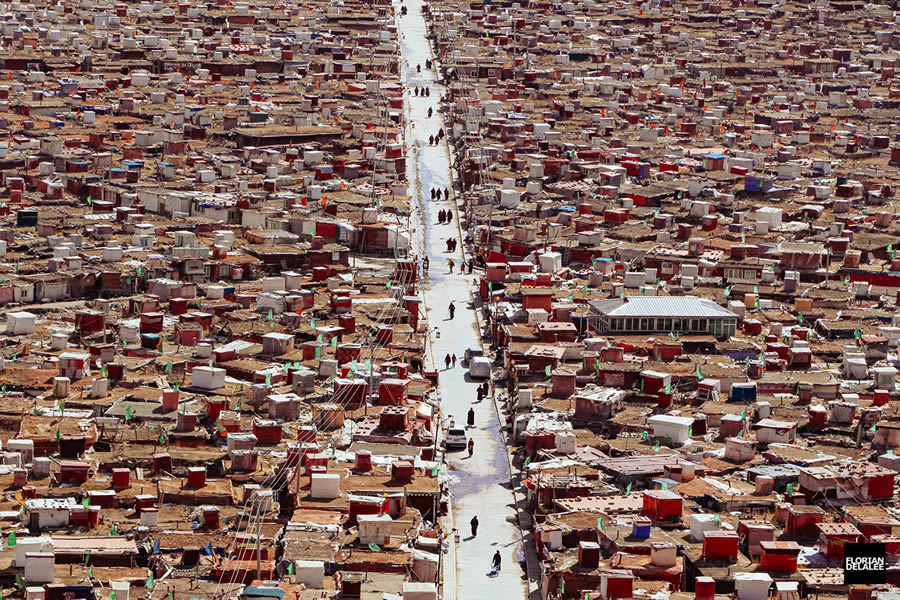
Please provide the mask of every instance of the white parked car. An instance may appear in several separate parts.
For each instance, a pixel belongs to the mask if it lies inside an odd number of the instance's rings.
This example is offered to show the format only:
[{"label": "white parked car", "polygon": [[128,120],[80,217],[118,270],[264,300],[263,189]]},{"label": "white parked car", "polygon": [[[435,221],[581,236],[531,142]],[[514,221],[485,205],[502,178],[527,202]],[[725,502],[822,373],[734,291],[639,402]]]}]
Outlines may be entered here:
[{"label": "white parked car", "polygon": [[490,378],[491,374],[491,364],[490,360],[484,357],[473,357],[468,363],[469,376],[473,378],[483,379]]},{"label": "white parked car", "polygon": [[452,427],[447,432],[445,439],[445,449],[456,448],[467,448],[468,441],[465,429]]}]

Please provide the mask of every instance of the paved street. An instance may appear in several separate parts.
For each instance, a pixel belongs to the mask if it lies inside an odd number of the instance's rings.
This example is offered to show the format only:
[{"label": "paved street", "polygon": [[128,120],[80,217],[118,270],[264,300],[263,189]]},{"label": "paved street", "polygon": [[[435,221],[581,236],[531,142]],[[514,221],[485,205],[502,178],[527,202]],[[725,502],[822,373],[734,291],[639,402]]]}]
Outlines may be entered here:
[{"label": "paved street", "polygon": [[[445,423],[452,416],[458,425],[464,425],[469,407],[475,406],[476,428],[468,430],[475,443],[472,459],[462,450],[449,452],[449,463],[454,482],[452,486],[453,520],[461,535],[461,541],[446,558],[444,599],[523,598],[527,592],[522,570],[516,559],[520,537],[510,489],[506,453],[500,438],[498,416],[491,401],[476,402],[476,381],[470,381],[461,360],[466,348],[480,346],[476,316],[469,304],[474,277],[458,273],[462,263],[462,241],[454,254],[447,252],[446,239],[460,235],[455,202],[431,201],[430,188],[452,188],[450,160],[446,143],[431,146],[427,141],[443,124],[438,109],[444,90],[437,82],[436,69],[426,69],[426,60],[431,58],[420,0],[405,0],[408,16],[398,16],[402,54],[402,78],[406,86],[408,174],[421,200],[417,224],[417,254],[430,258],[430,272],[423,285],[428,321],[431,332],[431,351],[428,359],[440,369],[440,392]],[[493,578],[487,576],[493,554],[498,549],[502,555],[501,575]],[[452,209],[453,217],[451,224],[438,224],[438,211]],[[469,522],[476,513],[481,521],[477,538],[471,538]],[[444,370],[444,358],[448,353],[458,355],[456,368]],[[416,97],[413,90],[418,86],[429,86],[430,98]],[[456,305],[455,319],[449,320],[448,307],[451,301]],[[447,260],[452,257],[457,266],[451,275]],[[435,110],[432,118],[426,117],[429,106]],[[399,0],[395,4],[396,14],[401,14]]]}]

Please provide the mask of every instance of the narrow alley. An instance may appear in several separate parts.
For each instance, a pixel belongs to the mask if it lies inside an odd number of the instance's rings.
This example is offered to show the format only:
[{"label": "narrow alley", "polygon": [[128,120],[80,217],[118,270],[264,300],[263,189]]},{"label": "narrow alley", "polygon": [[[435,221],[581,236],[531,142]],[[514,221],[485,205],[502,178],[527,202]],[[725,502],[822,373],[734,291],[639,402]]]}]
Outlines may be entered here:
[{"label": "narrow alley", "polygon": [[[490,398],[480,402],[476,400],[477,386],[483,382],[469,378],[463,357],[467,348],[481,348],[476,312],[470,303],[474,277],[463,274],[462,236],[453,185],[450,154],[446,139],[431,145],[428,138],[446,126],[438,107],[445,90],[438,80],[436,65],[425,68],[432,55],[428,40],[422,0],[396,0],[395,4],[402,55],[401,76],[405,89],[407,155],[409,176],[419,200],[417,220],[418,239],[415,253],[430,260],[430,269],[422,285],[430,331],[431,352],[426,361],[440,371],[439,390],[445,429],[452,420],[460,427],[465,425],[469,406],[475,409],[475,427],[466,431],[475,444],[472,458],[464,449],[448,452],[453,508],[451,525],[459,530],[460,540],[446,557],[444,599],[525,597],[527,588],[524,572],[518,561],[522,553],[518,519],[509,483],[510,474],[506,451],[500,435],[499,416]],[[498,550],[501,556],[501,570],[498,576],[489,578],[492,557]],[[450,201],[431,201],[431,188],[450,190]],[[477,514],[480,524],[476,538],[471,536],[470,521]],[[439,224],[438,214],[441,209],[452,213],[449,223]],[[445,357],[449,354],[458,357],[455,366],[445,370]],[[460,241],[455,252],[448,252],[447,241],[451,237]],[[429,97],[416,96],[414,89],[429,87]],[[455,318],[450,319],[449,304],[455,305]],[[408,14],[402,17],[400,6],[406,6]],[[456,264],[451,274],[449,258]],[[434,109],[429,119],[428,108]]]}]

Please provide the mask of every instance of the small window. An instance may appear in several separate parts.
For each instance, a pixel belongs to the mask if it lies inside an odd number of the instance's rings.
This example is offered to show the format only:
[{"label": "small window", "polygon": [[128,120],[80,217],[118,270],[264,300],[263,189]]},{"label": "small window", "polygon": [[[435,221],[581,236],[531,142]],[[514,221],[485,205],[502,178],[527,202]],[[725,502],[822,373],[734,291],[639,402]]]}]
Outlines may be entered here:
[{"label": "small window", "polygon": [[487,69],[487,76],[490,77],[495,77],[496,75],[496,69]]},{"label": "small window", "polygon": [[649,327],[649,319],[644,318],[640,318],[640,330],[643,331],[647,331]]},{"label": "small window", "polygon": [[757,279],[757,272],[754,270],[744,270],[744,279],[753,280]]}]

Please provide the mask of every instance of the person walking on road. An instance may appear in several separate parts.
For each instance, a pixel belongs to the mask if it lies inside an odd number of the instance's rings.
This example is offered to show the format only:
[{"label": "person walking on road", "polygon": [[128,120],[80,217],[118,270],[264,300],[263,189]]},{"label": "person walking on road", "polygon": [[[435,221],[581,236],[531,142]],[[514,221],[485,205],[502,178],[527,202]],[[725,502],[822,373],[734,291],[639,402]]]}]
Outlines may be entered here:
[{"label": "person walking on road", "polygon": [[454,319],[455,311],[455,306],[451,301],[448,308],[450,321]]},{"label": "person walking on road", "polygon": [[501,555],[498,549],[493,556],[492,563],[492,569],[499,572],[501,567]]},{"label": "person walking on road", "polygon": [[445,369],[449,370],[450,366],[451,358],[449,352],[445,357]]},{"label": "person walking on road", "polygon": [[471,438],[469,438],[468,445],[468,456],[472,458],[474,447],[474,440]]},{"label": "person walking on road", "polygon": [[453,272],[453,269],[455,264],[453,260],[454,259],[448,259],[448,263],[449,271],[452,275]]},{"label": "person walking on road", "polygon": [[470,408],[467,414],[467,427],[474,427],[475,413],[474,408],[470,407]]},{"label": "person walking on road", "polygon": [[478,515],[474,515],[470,522],[471,532],[472,537],[476,537],[477,535],[477,531],[479,523],[477,516]]},{"label": "person walking on road", "polygon": [[457,358],[455,354],[456,353],[452,354],[452,364],[455,369],[455,367],[457,362]]}]

